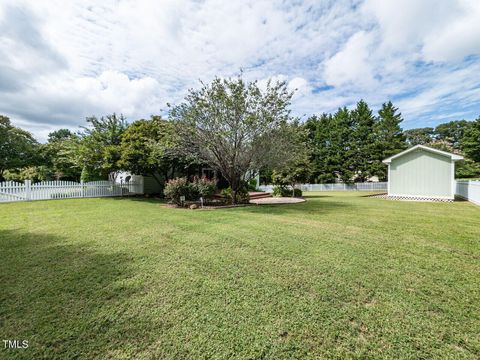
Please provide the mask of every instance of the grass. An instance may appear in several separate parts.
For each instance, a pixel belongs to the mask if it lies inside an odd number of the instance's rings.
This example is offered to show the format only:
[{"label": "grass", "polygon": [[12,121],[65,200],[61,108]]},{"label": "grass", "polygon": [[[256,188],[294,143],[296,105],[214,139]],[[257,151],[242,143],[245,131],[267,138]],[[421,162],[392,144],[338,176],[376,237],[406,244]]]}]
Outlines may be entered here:
[{"label": "grass", "polygon": [[117,358],[121,359],[184,358],[455,358],[480,358],[480,208],[466,202],[448,203],[397,202],[363,197],[364,193],[345,192],[341,193],[310,193],[307,203],[281,206],[263,206],[205,211],[164,208],[157,201],[111,198],[46,201],[0,204],[0,338],[30,341],[28,349],[14,350],[0,349],[0,357],[25,358]]}]

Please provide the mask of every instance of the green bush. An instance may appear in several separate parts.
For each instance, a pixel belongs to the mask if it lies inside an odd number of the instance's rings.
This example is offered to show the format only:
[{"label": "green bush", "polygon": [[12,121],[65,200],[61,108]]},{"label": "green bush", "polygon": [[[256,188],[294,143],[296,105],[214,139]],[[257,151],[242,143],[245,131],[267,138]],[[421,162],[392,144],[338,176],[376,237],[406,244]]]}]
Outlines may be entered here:
[{"label": "green bush", "polygon": [[291,196],[292,194],[291,190],[286,186],[282,185],[277,185],[273,187],[273,195],[276,196],[284,197]]},{"label": "green bush", "polygon": [[302,197],[303,193],[301,189],[295,188],[294,191],[294,197]]},{"label": "green bush", "polygon": [[[273,187],[273,194],[274,196],[287,197],[291,197],[292,195],[292,190],[287,187],[287,186],[282,185],[278,185]],[[295,188],[293,192],[294,197],[300,197],[303,195],[302,190]]]},{"label": "green bush", "polygon": [[[200,197],[203,197],[205,199],[211,198],[214,194],[216,189],[216,180],[211,180],[205,177],[195,177],[192,183],[191,182],[192,191],[196,193],[196,195],[198,194],[197,200]],[[193,199],[191,200],[195,200],[197,199]]]},{"label": "green bush", "polygon": [[213,196],[216,188],[216,181],[207,179],[206,177],[198,178],[200,177],[194,177],[192,181],[188,181],[186,177],[176,178],[168,181],[165,185],[164,194],[167,199],[178,205],[182,203],[180,199],[183,195],[186,201],[197,201],[200,197],[209,198]]},{"label": "green bush", "polygon": [[186,177],[178,178],[169,180],[165,185],[164,192],[165,197],[177,205],[181,205],[181,199],[180,201],[181,196],[185,196],[185,199],[188,200],[191,194],[191,188],[189,183]]},{"label": "green bush", "polygon": [[257,191],[257,186],[256,188],[257,182],[255,178],[250,180],[249,181],[247,184],[247,190],[250,191]]},{"label": "green bush", "polygon": [[[237,204],[241,204],[248,203],[250,199],[249,196],[248,191],[244,186],[237,191],[236,198],[236,202]],[[224,196],[229,204],[233,204],[233,192],[231,188],[232,187],[225,188],[227,189],[222,190],[222,196]]]}]

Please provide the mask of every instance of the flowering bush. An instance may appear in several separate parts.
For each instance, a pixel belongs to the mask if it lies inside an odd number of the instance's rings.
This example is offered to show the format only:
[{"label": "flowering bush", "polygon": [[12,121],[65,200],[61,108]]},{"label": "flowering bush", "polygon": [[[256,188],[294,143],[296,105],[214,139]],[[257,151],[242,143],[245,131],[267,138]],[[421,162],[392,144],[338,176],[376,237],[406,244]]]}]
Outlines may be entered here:
[{"label": "flowering bush", "polygon": [[196,177],[193,179],[192,186],[196,189],[194,190],[198,193],[198,197],[208,198],[212,197],[215,191],[216,187],[216,180],[211,180],[205,177]]},{"label": "flowering bush", "polygon": [[195,177],[189,182],[185,176],[181,178],[176,178],[168,181],[165,186],[164,193],[165,197],[177,205],[181,205],[180,197],[184,196],[186,201],[194,201],[199,200],[200,197],[209,198],[214,194],[216,187],[216,180],[210,180],[205,177]]},{"label": "flowering bush", "polygon": [[165,185],[164,192],[165,197],[173,202],[178,205],[181,205],[181,199],[180,201],[181,196],[185,196],[185,200],[189,197],[190,193],[190,185],[188,182],[186,176],[181,178],[177,178],[169,180]]}]

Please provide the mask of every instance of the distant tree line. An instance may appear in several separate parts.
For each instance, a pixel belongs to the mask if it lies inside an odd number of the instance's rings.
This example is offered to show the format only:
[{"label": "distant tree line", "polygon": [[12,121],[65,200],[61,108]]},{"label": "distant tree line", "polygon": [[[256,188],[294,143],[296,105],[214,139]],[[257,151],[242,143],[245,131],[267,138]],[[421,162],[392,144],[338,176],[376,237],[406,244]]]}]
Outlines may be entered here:
[{"label": "distant tree line", "polygon": [[[324,114],[308,118],[305,125],[308,135],[308,147],[310,151],[311,169],[311,174],[306,180],[311,183],[330,183],[340,181],[348,183],[367,181],[375,177],[382,181],[387,180],[387,167],[383,164],[382,160],[412,146],[420,144],[446,151],[464,155],[466,160],[457,163],[457,177],[468,178],[480,176],[480,118],[474,121],[459,120],[441,124],[434,128],[419,128],[402,131],[401,124],[403,119],[398,109],[390,102],[384,103],[378,113],[374,114],[365,101],[360,100],[354,109],[341,108],[333,114]],[[268,178],[263,180],[269,182]]]},{"label": "distant tree line", "polygon": [[216,79],[196,90],[192,89],[180,105],[172,106],[168,120],[156,115],[128,123],[123,115],[112,114],[100,117],[88,117],[85,125],[76,132],[60,129],[50,133],[46,143],[40,143],[28,132],[12,125],[8,117],[0,115],[0,181],[32,179],[36,181],[54,179],[85,181],[114,178],[119,171],[129,171],[135,174],[152,176],[159,184],[179,176],[201,175],[201,167],[212,167],[226,180],[234,193],[240,190],[248,179],[260,171],[263,182],[290,185],[302,182],[318,183],[368,181],[375,177],[386,181],[387,169],[382,160],[413,145],[422,144],[464,155],[466,159],[457,165],[457,178],[480,177],[480,118],[473,121],[459,120],[441,124],[434,128],[421,128],[402,131],[401,124],[403,120],[400,111],[390,102],[385,102],[376,114],[363,99],[352,110],[344,107],[332,114],[312,116],[302,123],[291,116],[289,108],[292,95],[285,83],[268,84],[267,89],[260,89],[256,82],[248,83],[239,77],[234,79]]}]

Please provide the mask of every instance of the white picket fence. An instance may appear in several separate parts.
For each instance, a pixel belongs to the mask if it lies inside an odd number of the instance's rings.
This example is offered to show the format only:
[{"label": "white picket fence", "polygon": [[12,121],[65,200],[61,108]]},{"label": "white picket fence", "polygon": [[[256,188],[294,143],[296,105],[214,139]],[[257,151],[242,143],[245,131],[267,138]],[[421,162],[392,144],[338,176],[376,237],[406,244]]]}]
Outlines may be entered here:
[{"label": "white picket fence", "polygon": [[[313,191],[345,191],[349,190],[366,191],[387,191],[388,182],[366,182],[364,183],[346,184],[342,183],[322,184],[303,184],[296,186],[304,192]],[[274,185],[263,185],[258,188],[263,191],[272,192]]]},{"label": "white picket fence", "polygon": [[460,197],[469,201],[477,205],[480,205],[480,181],[468,181],[456,180],[456,190],[455,192],[456,196]]},{"label": "white picket fence", "polygon": [[0,182],[0,202],[8,202],[38,200],[60,199],[75,198],[103,197],[114,196],[122,196],[138,194],[143,194],[143,182],[114,183],[109,181],[96,181],[83,183],[79,183],[70,181],[45,181],[34,183],[27,179],[24,183],[14,182],[15,181]]}]

